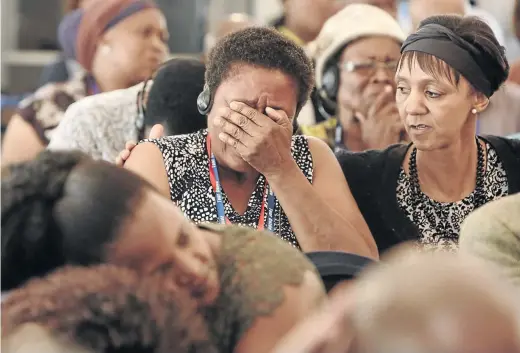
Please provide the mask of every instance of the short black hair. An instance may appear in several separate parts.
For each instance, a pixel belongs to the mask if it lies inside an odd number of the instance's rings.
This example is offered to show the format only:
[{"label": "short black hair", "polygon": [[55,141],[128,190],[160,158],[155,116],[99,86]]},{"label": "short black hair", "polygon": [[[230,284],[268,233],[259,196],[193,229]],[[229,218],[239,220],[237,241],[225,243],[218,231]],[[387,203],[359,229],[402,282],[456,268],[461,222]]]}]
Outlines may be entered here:
[{"label": "short black hair", "polygon": [[200,114],[198,110],[196,101],[198,96],[202,91],[204,86],[204,78],[205,66],[201,61],[193,59],[174,58],[162,66],[157,72],[148,96],[146,107],[146,112],[144,122],[146,126],[152,126],[155,124],[164,124],[168,135],[176,135],[192,133],[200,130],[206,128],[207,124],[206,116]]},{"label": "short black hair", "polygon": [[1,225],[2,237],[1,242],[2,290],[9,290],[18,286],[32,277],[44,275],[58,267],[68,264],[87,265],[104,262],[106,245],[112,242],[129,216],[143,193],[144,187],[152,187],[136,175],[108,163],[94,160],[80,152],[58,152],[44,151],[34,160],[11,166],[3,170],[1,186]]},{"label": "short black hair", "polygon": [[88,267],[68,267],[62,268],[43,278],[30,281],[25,285],[13,291],[2,304],[2,339],[14,333],[26,324],[37,324],[50,334],[50,338],[65,339],[77,346],[99,353],[216,353],[216,349],[210,340],[205,320],[197,309],[197,304],[188,292],[172,284],[173,278],[170,274],[157,274],[143,278],[130,269],[106,264]]},{"label": "short black hair", "polygon": [[[479,65],[491,84],[492,92],[496,92],[508,77],[510,68],[505,53],[505,49],[498,41],[489,25],[479,18],[475,16],[443,15],[438,15],[429,17],[420,22],[418,30],[423,27],[429,24],[437,24],[447,28],[466,41],[473,45],[480,52]],[[403,53],[400,64],[405,60],[409,66],[413,61],[417,61],[417,63],[422,70],[434,76],[442,75],[447,77],[453,83],[458,84],[461,75],[443,62],[428,54],[412,51]]]},{"label": "short black hair", "polygon": [[302,48],[273,29],[261,27],[251,27],[233,33],[221,39],[211,51],[208,58],[205,82],[213,95],[217,88],[230,75],[233,65],[240,64],[245,64],[263,68],[279,70],[294,79],[298,87],[297,112],[299,112],[308,99],[314,83],[314,76],[312,63]]}]

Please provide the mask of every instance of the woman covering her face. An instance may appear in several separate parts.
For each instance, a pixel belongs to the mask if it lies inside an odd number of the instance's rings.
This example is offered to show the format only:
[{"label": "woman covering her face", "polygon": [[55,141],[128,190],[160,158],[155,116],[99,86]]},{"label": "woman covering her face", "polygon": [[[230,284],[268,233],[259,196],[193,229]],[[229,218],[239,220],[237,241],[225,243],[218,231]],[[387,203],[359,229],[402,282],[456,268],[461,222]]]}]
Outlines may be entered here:
[{"label": "woman covering her face", "polygon": [[2,291],[10,290],[21,285],[31,278],[41,276],[65,265],[88,265],[106,263],[132,268],[144,277],[167,274],[181,287],[188,291],[204,309],[212,339],[221,352],[266,352],[297,322],[304,317],[324,298],[324,288],[314,267],[303,254],[273,235],[242,228],[211,226],[197,227],[188,221],[173,203],[136,175],[105,162],[97,162],[79,153],[46,151],[33,161],[11,167],[2,172],[2,253]]},{"label": "woman covering her face", "polygon": [[197,102],[199,109],[208,119],[208,129],[182,136],[169,136],[139,144],[132,152],[124,166],[143,177],[174,202],[188,218],[197,223],[208,222],[224,224],[237,224],[270,231],[303,251],[338,250],[374,258],[377,254],[373,240],[346,184],[333,154],[325,143],[318,139],[293,135],[293,124],[301,108],[307,100],[312,86],[312,65],[301,48],[275,31],[259,27],[242,30],[229,35],[219,42],[210,54],[206,68],[206,85]]},{"label": "woman covering her face", "polygon": [[400,117],[412,142],[408,145],[393,146],[383,151],[373,151],[359,154],[341,153],[339,159],[348,181],[381,251],[403,241],[414,240],[431,249],[457,250],[461,223],[471,211],[491,201],[520,190],[520,144],[516,141],[493,136],[476,136],[477,115],[488,107],[489,99],[507,78],[509,69],[504,50],[497,41],[488,25],[476,17],[461,17],[452,15],[430,17],[422,22],[417,32],[409,36],[402,46],[401,57],[395,78],[397,87],[396,100]]},{"label": "woman covering her face", "polygon": [[165,17],[154,3],[148,0],[90,0],[85,8],[80,8],[65,16],[60,26],[58,35],[63,45],[65,56],[78,62],[82,69],[66,82],[46,84],[20,103],[18,113],[10,120],[3,143],[2,164],[7,164],[32,159],[47,145],[69,106],[80,99],[93,94],[131,87],[149,77],[165,59],[168,52],[167,41],[168,35]]}]

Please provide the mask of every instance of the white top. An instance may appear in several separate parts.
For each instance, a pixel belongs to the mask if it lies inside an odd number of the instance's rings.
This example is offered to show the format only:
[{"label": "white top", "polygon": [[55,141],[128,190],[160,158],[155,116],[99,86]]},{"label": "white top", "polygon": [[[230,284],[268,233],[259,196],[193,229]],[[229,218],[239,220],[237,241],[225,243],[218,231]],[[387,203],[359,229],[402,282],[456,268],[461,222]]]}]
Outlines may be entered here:
[{"label": "white top", "polygon": [[[79,150],[89,155],[95,159],[101,159],[113,163],[120,151],[124,149],[125,143],[131,140],[136,142],[139,132],[138,126],[137,95],[143,89],[144,82],[132,87],[99,94],[82,99],[71,105],[67,110],[63,119],[57,127],[47,148],[53,150]],[[152,85],[148,83],[147,88]]]}]

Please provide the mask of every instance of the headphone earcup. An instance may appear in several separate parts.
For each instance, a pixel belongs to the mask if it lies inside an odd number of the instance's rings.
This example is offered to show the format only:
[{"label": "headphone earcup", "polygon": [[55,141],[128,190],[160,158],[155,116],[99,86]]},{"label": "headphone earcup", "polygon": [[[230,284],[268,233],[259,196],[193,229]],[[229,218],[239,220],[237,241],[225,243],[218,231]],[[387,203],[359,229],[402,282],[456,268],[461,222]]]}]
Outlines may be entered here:
[{"label": "headphone earcup", "polygon": [[329,65],[324,72],[322,80],[322,91],[326,94],[326,98],[332,101],[336,101],[339,87],[339,70],[337,65]]},{"label": "headphone earcup", "polygon": [[198,110],[201,115],[207,115],[211,109],[212,105],[212,98],[211,93],[209,87],[205,86],[204,89],[199,95],[197,99],[197,106]]},{"label": "headphone earcup", "polygon": [[339,87],[339,68],[335,65],[329,65],[325,70],[322,79],[322,86],[317,89],[317,97],[318,109],[325,118],[329,118],[335,116],[337,108],[337,98]]}]

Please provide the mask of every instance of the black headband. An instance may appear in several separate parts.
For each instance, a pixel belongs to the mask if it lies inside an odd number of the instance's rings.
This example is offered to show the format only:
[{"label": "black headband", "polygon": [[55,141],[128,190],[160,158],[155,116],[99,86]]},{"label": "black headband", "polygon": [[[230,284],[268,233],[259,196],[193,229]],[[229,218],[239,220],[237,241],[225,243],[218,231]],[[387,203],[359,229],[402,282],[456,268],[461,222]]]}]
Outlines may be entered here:
[{"label": "black headband", "polygon": [[482,55],[477,48],[454,33],[446,27],[436,24],[427,24],[419,29],[417,32],[409,36],[403,44],[401,48],[401,53],[412,51],[421,52],[432,55],[445,62],[451,67],[459,73],[477,89],[488,97],[492,95],[495,90],[482,69],[484,66]]}]

